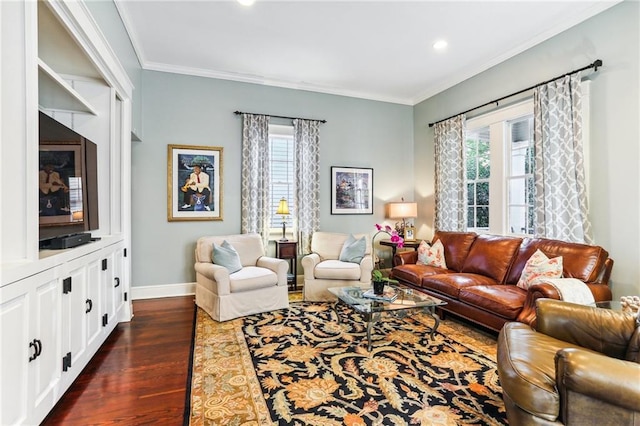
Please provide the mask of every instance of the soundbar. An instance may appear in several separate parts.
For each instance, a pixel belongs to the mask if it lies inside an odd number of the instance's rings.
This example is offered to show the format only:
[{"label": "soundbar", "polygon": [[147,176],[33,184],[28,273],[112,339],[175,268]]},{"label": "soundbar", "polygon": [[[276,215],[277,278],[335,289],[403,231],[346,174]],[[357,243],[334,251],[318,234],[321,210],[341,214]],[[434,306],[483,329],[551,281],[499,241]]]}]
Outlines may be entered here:
[{"label": "soundbar", "polygon": [[61,236],[57,237],[47,240],[40,242],[40,249],[66,249],[75,247],[92,241],[91,233],[79,233],[75,234]]}]

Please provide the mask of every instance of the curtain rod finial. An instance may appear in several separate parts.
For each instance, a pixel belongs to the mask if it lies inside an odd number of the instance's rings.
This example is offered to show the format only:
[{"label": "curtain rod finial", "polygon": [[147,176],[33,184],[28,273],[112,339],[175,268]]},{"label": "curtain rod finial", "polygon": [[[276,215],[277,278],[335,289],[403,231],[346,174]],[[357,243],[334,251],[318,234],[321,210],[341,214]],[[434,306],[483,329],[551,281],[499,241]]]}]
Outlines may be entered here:
[{"label": "curtain rod finial", "polygon": [[593,63],[594,71],[598,71],[598,68],[602,66],[603,65],[603,61],[599,59],[598,59]]}]

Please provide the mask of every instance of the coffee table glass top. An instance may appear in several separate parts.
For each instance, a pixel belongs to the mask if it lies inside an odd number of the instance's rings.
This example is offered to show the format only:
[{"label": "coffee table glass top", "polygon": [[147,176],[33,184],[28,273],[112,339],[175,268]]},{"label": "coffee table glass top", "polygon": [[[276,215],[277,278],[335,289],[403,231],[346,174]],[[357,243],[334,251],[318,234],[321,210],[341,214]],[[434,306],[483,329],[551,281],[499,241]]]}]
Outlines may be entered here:
[{"label": "coffee table glass top", "polygon": [[390,311],[430,307],[431,308],[446,305],[446,302],[434,297],[413,289],[401,286],[387,285],[385,288],[385,293],[391,290],[397,293],[397,298],[391,302],[384,301],[368,298],[363,295],[370,288],[356,287],[358,286],[346,287],[332,287],[327,290],[337,296],[340,301],[352,307],[357,311],[365,313]]}]

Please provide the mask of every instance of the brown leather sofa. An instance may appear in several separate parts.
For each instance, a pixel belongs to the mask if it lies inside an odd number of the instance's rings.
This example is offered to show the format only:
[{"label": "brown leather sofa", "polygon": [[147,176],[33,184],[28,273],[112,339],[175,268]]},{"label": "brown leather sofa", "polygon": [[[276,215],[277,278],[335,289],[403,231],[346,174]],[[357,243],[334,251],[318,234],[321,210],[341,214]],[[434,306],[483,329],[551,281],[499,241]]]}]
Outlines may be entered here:
[{"label": "brown leather sofa", "polygon": [[522,426],[533,425],[640,425],[640,325],[635,315],[605,309],[546,299],[538,300],[537,331],[525,324],[514,322],[506,324],[499,334],[497,348],[497,367],[509,424]]},{"label": "brown leather sofa", "polygon": [[527,291],[516,285],[529,258],[538,248],[550,258],[563,256],[563,277],[578,279],[586,283],[597,301],[611,300],[612,294],[608,284],[613,265],[613,261],[602,247],[537,238],[523,238],[465,232],[438,232],[434,235],[432,243],[439,239],[443,244],[447,269],[416,264],[418,253],[414,251],[403,251],[395,254],[391,274],[393,278],[447,302],[441,310],[455,314],[498,332],[509,320],[535,325],[535,301],[540,298],[562,299],[555,287],[547,283],[534,284]]}]

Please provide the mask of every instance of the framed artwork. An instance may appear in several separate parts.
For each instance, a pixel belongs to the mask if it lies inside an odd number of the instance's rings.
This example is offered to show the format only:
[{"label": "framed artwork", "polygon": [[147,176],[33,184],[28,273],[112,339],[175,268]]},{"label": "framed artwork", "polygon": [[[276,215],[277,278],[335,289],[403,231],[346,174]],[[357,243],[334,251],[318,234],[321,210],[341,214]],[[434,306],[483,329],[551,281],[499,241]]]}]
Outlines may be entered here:
[{"label": "framed artwork", "polygon": [[51,142],[41,141],[39,151],[39,226],[72,225],[83,222],[83,215],[85,194],[82,183],[82,149],[79,142]]},{"label": "framed artwork", "polygon": [[407,226],[405,227],[404,236],[404,240],[407,241],[414,241],[416,240],[415,235],[415,227],[411,226]]},{"label": "framed artwork", "polygon": [[168,167],[167,171],[168,179],[168,194],[167,199],[168,221],[186,221],[223,220],[222,213],[223,189],[222,180],[222,158],[223,148],[186,145],[168,145]]},{"label": "framed artwork", "polygon": [[373,168],[363,168],[343,167],[331,166],[331,214],[373,214]]}]

